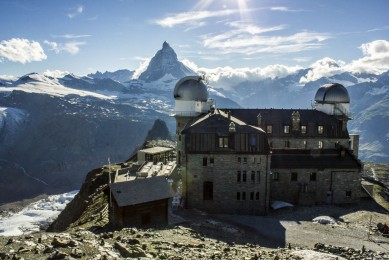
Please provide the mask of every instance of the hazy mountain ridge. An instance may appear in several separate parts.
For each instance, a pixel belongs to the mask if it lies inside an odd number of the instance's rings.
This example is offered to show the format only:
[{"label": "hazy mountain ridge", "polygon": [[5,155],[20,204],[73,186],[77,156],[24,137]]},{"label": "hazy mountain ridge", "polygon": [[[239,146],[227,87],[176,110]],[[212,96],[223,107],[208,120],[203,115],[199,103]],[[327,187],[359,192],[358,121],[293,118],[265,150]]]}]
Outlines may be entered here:
[{"label": "hazy mountain ridge", "polygon": [[123,69],[119,70],[112,72],[105,71],[104,73],[98,71],[95,73],[88,74],[87,76],[96,79],[111,79],[120,83],[123,83],[132,79],[133,76],[135,71],[131,71],[126,69]]}]

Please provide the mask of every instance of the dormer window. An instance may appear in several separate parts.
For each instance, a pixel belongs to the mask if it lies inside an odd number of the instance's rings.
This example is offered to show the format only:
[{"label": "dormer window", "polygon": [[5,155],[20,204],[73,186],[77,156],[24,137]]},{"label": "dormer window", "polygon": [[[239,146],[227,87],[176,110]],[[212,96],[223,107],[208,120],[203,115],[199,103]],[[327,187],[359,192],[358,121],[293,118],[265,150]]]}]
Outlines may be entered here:
[{"label": "dormer window", "polygon": [[324,126],[319,125],[318,128],[318,134],[323,134],[324,132]]},{"label": "dormer window", "polygon": [[291,119],[292,117],[292,130],[295,131],[299,131],[300,129],[300,115],[298,111],[294,111],[292,114]]},{"label": "dormer window", "polygon": [[288,125],[284,125],[284,133],[286,134],[290,133],[290,126]]},{"label": "dormer window", "polygon": [[236,127],[234,122],[231,122],[229,125],[229,132],[232,133],[236,132]]},{"label": "dormer window", "polygon": [[267,125],[266,130],[267,133],[272,133],[272,125]]}]

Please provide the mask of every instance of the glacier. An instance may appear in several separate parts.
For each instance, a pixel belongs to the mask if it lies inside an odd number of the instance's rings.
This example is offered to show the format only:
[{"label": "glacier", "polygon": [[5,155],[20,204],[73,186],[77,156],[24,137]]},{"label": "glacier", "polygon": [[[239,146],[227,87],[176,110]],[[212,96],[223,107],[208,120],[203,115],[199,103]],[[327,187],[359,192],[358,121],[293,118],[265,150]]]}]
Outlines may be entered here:
[{"label": "glacier", "polygon": [[65,207],[75,196],[78,192],[78,190],[73,191],[61,194],[48,196],[47,198],[32,203],[20,211],[16,213],[12,213],[5,217],[0,217],[0,236],[19,236],[21,235],[40,231],[42,227],[45,227],[54,220]]}]

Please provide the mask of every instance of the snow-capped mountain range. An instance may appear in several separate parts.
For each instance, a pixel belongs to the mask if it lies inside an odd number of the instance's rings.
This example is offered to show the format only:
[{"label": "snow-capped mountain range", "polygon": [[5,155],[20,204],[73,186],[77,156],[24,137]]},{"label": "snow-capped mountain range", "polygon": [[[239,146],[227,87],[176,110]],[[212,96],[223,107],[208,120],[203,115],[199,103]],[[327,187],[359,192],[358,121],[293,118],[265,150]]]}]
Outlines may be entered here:
[{"label": "snow-capped mountain range", "polygon": [[[134,71],[122,70],[111,72],[98,72],[84,76],[69,74],[55,77],[48,75],[32,73],[19,78],[11,77],[0,79],[0,203],[20,199],[42,193],[57,193],[79,188],[87,172],[106,163],[109,157],[112,161],[122,161],[129,157],[136,146],[142,143],[148,130],[157,118],[165,120],[171,132],[174,132],[174,118],[170,117],[174,104],[172,89],[180,78],[201,72],[189,68],[177,59],[177,55],[168,43],[164,42],[162,47],[151,60],[146,70],[142,72],[138,78],[134,78]],[[350,132],[361,133],[360,159],[368,161],[389,161],[389,72],[379,75],[364,73],[357,74],[340,70],[336,61],[326,58],[318,65],[327,67],[332,72],[319,77],[315,68],[298,68],[281,76],[248,77],[244,80],[234,80],[232,75],[218,76],[219,80],[215,80],[216,76],[210,72],[204,76],[209,84],[210,97],[215,99],[218,107],[293,108],[309,108],[317,90],[323,84],[333,82],[341,83],[348,88],[351,98],[351,109],[355,119],[349,122]]]}]

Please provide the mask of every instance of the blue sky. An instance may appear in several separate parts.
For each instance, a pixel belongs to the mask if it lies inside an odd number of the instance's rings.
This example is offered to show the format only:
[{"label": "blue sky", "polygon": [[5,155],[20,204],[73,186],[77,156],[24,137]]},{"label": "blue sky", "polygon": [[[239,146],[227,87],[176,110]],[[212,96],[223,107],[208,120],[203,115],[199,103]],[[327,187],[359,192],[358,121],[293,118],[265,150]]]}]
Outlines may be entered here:
[{"label": "blue sky", "polygon": [[315,0],[281,0],[277,1],[257,0],[158,0],[64,1],[42,0],[38,1],[24,0],[0,0],[0,75],[9,75],[20,76],[30,72],[43,72],[47,70],[69,71],[81,75],[99,71],[123,69],[136,70],[162,47],[162,43],[166,41],[174,48],[179,58],[198,68],[210,69],[219,68],[241,68],[266,72],[265,68],[273,68],[281,65],[287,70],[299,67],[308,67],[328,57],[351,69],[368,70],[389,69],[389,1],[381,0]]}]

